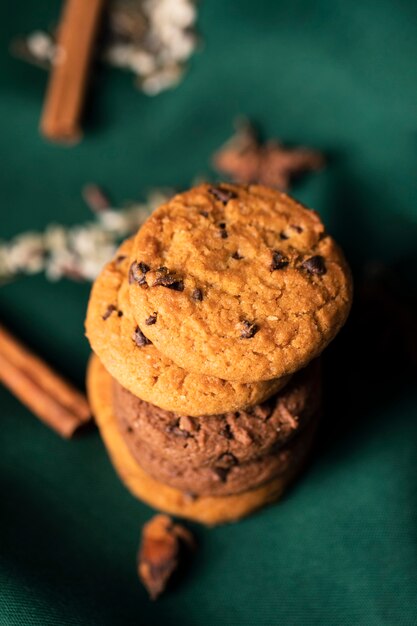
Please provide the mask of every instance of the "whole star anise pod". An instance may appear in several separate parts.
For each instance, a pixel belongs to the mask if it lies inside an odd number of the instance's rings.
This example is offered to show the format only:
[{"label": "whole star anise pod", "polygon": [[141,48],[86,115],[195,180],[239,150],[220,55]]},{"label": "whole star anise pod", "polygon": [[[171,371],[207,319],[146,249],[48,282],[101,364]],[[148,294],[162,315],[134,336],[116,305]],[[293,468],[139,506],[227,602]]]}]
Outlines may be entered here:
[{"label": "whole star anise pod", "polygon": [[320,152],[304,147],[287,147],[275,140],[269,140],[265,142],[261,142],[254,128],[248,121],[244,120],[238,123],[235,135],[216,152],[213,158],[213,164],[217,171],[223,175],[227,175],[232,181],[245,184],[257,183],[276,187],[284,191],[290,188],[292,180],[309,171],[316,171],[324,167],[324,157]]}]

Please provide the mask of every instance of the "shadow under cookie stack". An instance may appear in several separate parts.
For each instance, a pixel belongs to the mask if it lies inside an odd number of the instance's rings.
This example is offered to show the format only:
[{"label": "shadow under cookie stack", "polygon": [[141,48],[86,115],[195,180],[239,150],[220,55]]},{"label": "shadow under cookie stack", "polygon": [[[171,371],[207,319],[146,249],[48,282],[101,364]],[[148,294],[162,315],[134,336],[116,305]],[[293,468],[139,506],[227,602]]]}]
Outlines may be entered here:
[{"label": "shadow under cookie stack", "polygon": [[320,413],[321,389],[319,356],[344,323],[350,310],[352,287],[349,269],[337,244],[327,235],[317,214],[301,206],[287,195],[263,186],[201,185],[175,197],[155,211],[133,239],[125,241],[93,285],[85,328],[94,353],[89,366],[87,385],[90,401],[102,436],[116,470],[132,493],[157,509],[210,524],[233,521],[278,498],[299,473],[310,453]]}]

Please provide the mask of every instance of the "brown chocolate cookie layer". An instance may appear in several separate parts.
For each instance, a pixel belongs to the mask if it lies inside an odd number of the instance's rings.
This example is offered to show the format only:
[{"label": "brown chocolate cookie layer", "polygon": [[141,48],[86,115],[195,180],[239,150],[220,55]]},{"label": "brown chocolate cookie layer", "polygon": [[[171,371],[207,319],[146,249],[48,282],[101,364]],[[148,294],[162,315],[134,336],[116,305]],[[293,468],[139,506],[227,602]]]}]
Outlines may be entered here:
[{"label": "brown chocolate cookie layer", "polygon": [[218,524],[237,520],[272,502],[277,501],[300,473],[310,453],[314,437],[315,420],[311,420],[311,428],[304,429],[297,438],[298,448],[297,455],[294,454],[287,471],[258,487],[235,495],[219,497],[205,496],[195,497],[157,481],[144,471],[130,452],[120,432],[112,407],[111,378],[97,357],[93,356],[89,364],[87,375],[88,396],[97,424],[111,460],[120,478],[133,495],[153,507],[178,516],[185,517],[209,525]]},{"label": "brown chocolate cookie layer", "polygon": [[113,385],[113,405],[115,414],[123,425],[123,429],[133,448],[139,450],[146,446],[146,457],[163,455],[166,462],[172,464],[180,471],[207,466],[212,467],[214,471],[223,464],[222,459],[230,457],[240,464],[256,459],[277,449],[288,442],[295,434],[299,432],[318,409],[320,402],[320,364],[316,361],[294,376],[286,387],[269,400],[250,409],[199,418],[176,414],[157,407],[136,397],[114,380]]},{"label": "brown chocolate cookie layer", "polygon": [[[198,467],[187,466],[179,467],[176,463],[166,459],[163,452],[156,453],[145,443],[131,440],[127,425],[119,421],[122,435],[132,454],[144,470],[156,480],[193,496],[224,496],[238,494],[257,487],[289,471],[290,466],[299,455],[299,450],[303,448],[304,433],[302,432],[286,445],[265,455],[241,464],[233,454],[227,453],[218,458],[215,465],[211,466],[207,465]],[[309,431],[316,426],[317,419],[312,419],[304,430]]]}]

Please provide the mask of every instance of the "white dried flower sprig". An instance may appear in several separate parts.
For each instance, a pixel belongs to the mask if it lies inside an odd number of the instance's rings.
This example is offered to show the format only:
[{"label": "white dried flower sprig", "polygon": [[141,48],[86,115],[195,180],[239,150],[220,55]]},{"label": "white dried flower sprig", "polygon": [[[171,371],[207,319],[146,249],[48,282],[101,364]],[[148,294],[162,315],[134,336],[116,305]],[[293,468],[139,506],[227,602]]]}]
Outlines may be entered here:
[{"label": "white dried flower sprig", "polygon": [[[133,234],[154,209],[161,204],[172,194],[164,190],[157,190],[149,194],[145,202],[136,204],[120,209],[92,205],[96,220],[69,227],[51,223],[44,232],[27,232],[19,235],[8,242],[0,242],[0,281],[8,281],[22,274],[35,274],[44,271],[49,280],[58,280],[63,277],[79,280],[93,281],[105,263],[112,258],[121,240]],[[90,193],[95,189],[90,186]]]},{"label": "white dried flower sprig", "polygon": [[[186,63],[196,49],[197,41],[195,26],[197,17],[196,0],[111,0],[109,4],[107,29],[102,44],[102,57],[110,65],[131,71],[135,74],[137,86],[148,95],[155,95],[178,84],[185,70]],[[56,60],[58,52],[53,35],[42,31],[35,31],[23,40],[18,40],[13,44],[12,49],[16,55],[44,67],[49,67]]]},{"label": "white dried flower sprig", "polygon": [[197,14],[195,0],[144,0],[140,2],[136,1],[136,6],[141,8],[146,26],[143,36],[137,39],[110,43],[105,50],[104,57],[110,64],[133,71],[137,76],[138,86],[149,95],[155,95],[166,89],[171,88],[178,84],[184,71],[186,62],[193,53],[197,44],[197,39],[194,30]]}]

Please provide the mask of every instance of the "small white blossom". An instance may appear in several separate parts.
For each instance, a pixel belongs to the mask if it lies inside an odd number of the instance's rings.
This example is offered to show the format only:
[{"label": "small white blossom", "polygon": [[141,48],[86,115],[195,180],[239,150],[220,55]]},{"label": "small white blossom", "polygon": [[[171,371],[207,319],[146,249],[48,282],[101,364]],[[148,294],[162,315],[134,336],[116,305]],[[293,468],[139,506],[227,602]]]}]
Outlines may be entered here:
[{"label": "small white blossom", "polygon": [[181,69],[177,66],[170,66],[172,67],[167,67],[146,78],[142,82],[142,88],[145,93],[149,95],[156,95],[161,92],[178,84],[181,76]]},{"label": "small white blossom", "polygon": [[32,53],[34,57],[40,60],[49,61],[53,59],[55,52],[55,45],[50,35],[42,31],[34,31],[27,39],[27,44],[28,50]]},{"label": "small white blossom", "polygon": [[95,221],[68,227],[56,224],[49,224],[44,233],[27,232],[17,236],[9,242],[0,242],[0,280],[8,280],[20,274],[31,274],[44,271],[49,280],[58,280],[63,277],[79,280],[94,280],[105,263],[112,258],[121,240],[135,233],[154,208],[165,202],[171,193],[166,190],[153,190],[145,202],[131,205],[120,210],[111,208],[94,213]]}]

